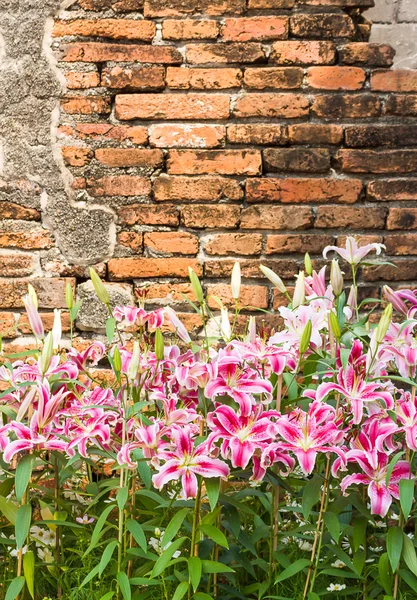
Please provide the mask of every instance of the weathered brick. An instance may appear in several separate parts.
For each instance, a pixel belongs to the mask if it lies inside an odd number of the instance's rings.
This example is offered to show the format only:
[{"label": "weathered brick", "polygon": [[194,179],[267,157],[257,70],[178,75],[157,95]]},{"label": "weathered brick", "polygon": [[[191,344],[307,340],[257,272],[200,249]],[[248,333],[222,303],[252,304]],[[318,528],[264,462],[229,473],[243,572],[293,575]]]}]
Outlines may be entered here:
[{"label": "weathered brick", "polygon": [[298,0],[299,4],[302,5],[318,7],[318,6],[337,7],[347,8],[348,7],[370,7],[374,6],[375,0]]},{"label": "weathered brick", "polygon": [[[191,336],[196,336],[200,333],[203,326],[203,320],[201,314],[192,313],[188,312],[177,312],[177,316],[184,325],[187,330]],[[162,333],[175,333],[175,327],[166,319],[161,329]],[[185,308],[189,309],[189,305]]]},{"label": "weathered brick", "polygon": [[147,288],[147,299],[151,304],[168,305],[179,305],[186,304],[186,299],[195,302],[196,298],[190,283],[173,283],[169,282],[165,283],[155,283]]},{"label": "weathered brick", "polygon": [[41,221],[41,215],[39,211],[35,209],[31,208],[27,208],[18,204],[14,202],[4,201],[0,201],[0,213],[2,219],[15,219]]},{"label": "weathered brick", "polygon": [[100,85],[100,77],[97,71],[93,71],[79,72],[71,71],[65,73],[66,84],[68,89],[85,89],[92,88],[96,87]]},{"label": "weathered brick", "polygon": [[336,145],[341,143],[343,136],[343,127],[336,125],[328,125],[304,123],[302,124],[291,125],[288,129],[290,143],[295,144],[325,144]]},{"label": "weathered brick", "polygon": [[322,66],[318,67],[310,67],[307,72],[307,80],[309,86],[316,89],[348,91],[352,91],[361,89],[365,83],[366,73],[363,69],[356,67],[330,66]]},{"label": "weathered brick", "polygon": [[162,148],[178,147],[187,148],[214,148],[223,146],[226,135],[226,130],[225,126],[218,125],[196,124],[185,125],[179,124],[162,124],[151,126],[149,134],[150,145]]},{"label": "weathered brick", "polygon": [[17,336],[16,325],[16,320],[14,314],[10,312],[0,312],[0,335],[3,339],[6,338],[12,338]]},{"label": "weathered brick", "polygon": [[[27,314],[24,313],[20,315],[18,322],[18,330],[20,334],[27,335],[32,334],[32,331]],[[54,322],[54,312],[42,312],[41,316],[45,331],[48,332],[52,330]],[[62,331],[65,333],[70,331],[70,321],[68,312],[64,311],[61,311],[61,321]]]},{"label": "weathered brick", "polygon": [[187,63],[194,64],[214,64],[218,63],[222,64],[237,63],[246,64],[262,62],[266,62],[266,56],[262,44],[253,42],[241,43],[237,42],[228,44],[199,44],[199,43],[188,45],[186,51],[186,57]]},{"label": "weathered brick", "polygon": [[342,64],[362,64],[372,66],[390,66],[393,64],[393,60],[395,53],[394,49],[390,45],[364,42],[355,42],[346,45],[339,49],[339,59]]},{"label": "weathered brick", "polygon": [[[243,277],[261,279],[266,280],[260,270],[260,265],[263,264],[276,272],[284,279],[293,278],[297,270],[297,261],[293,259],[253,259],[239,260]],[[229,278],[232,272],[235,260],[222,259],[218,260],[208,260],[205,264],[205,275],[209,278]]]},{"label": "weathered brick", "polygon": [[139,233],[127,231],[123,231],[117,234],[117,243],[123,246],[130,248],[134,253],[138,254],[142,254],[143,248],[143,233]]},{"label": "weathered brick", "polygon": [[77,114],[86,115],[98,113],[99,114],[109,114],[111,111],[111,100],[109,97],[93,96],[84,97],[80,96],[69,98],[63,98],[61,101],[61,107],[63,111],[68,114]]},{"label": "weathered brick", "polygon": [[353,207],[354,206],[344,207],[342,211],[339,206],[319,206],[317,210],[315,226],[319,228],[380,229],[384,229],[386,214],[386,209],[383,207],[375,206],[371,207],[367,206]]},{"label": "weathered brick", "polygon": [[244,82],[247,87],[254,89],[265,89],[269,88],[282,89],[295,89],[301,87],[303,80],[303,69],[296,67],[271,67],[267,68],[249,68],[245,70]]},{"label": "weathered brick", "polygon": [[213,150],[209,151],[195,150],[173,150],[169,152],[167,163],[167,170],[169,174],[177,175],[186,174],[190,175],[207,174],[232,175],[246,175],[251,176],[260,175],[262,168],[262,164],[261,153],[257,150]]},{"label": "weathered brick", "polygon": [[334,240],[333,236],[329,235],[323,235],[314,233],[316,234],[273,234],[267,236],[266,241],[265,254],[282,254],[303,253],[308,252],[311,254],[320,254],[325,246],[333,244]]},{"label": "weathered brick", "polygon": [[243,210],[241,216],[240,228],[245,229],[273,229],[275,230],[288,229],[296,230],[309,228],[313,223],[313,212],[311,208],[295,207],[286,207],[270,205],[263,205],[259,206],[252,206]]},{"label": "weathered brick", "polygon": [[145,16],[156,17],[178,16],[192,14],[204,14],[216,16],[227,14],[240,14],[244,12],[246,7],[246,0],[172,0],[168,3],[164,0],[145,0],[145,5],[144,12]]},{"label": "weathered brick", "polygon": [[262,250],[262,234],[228,233],[226,234],[218,234],[211,237],[206,243],[205,250],[208,255],[217,255],[221,256],[236,255],[254,255],[261,254]]},{"label": "weathered brick", "polygon": [[388,97],[385,106],[385,113],[389,115],[410,116],[417,116],[417,95],[392,95]]},{"label": "weathered brick", "polygon": [[62,308],[66,308],[65,295],[65,288],[68,281],[74,289],[75,285],[75,279],[69,278],[40,278],[20,279],[14,280],[5,278],[0,280],[0,308],[24,308],[22,298],[27,292],[29,282],[34,288],[37,293],[39,309]]},{"label": "weathered brick", "polygon": [[397,70],[384,70],[376,71],[371,74],[371,89],[375,91],[388,92],[417,92],[417,71],[396,69]]},{"label": "weathered brick", "polygon": [[110,19],[89,19],[61,20],[55,21],[53,31],[53,37],[74,36],[102,37],[116,39],[123,39],[147,41],[151,41],[155,35],[156,30],[156,26],[154,22],[146,20]]},{"label": "weathered brick", "polygon": [[296,118],[309,115],[309,101],[306,96],[287,93],[250,93],[237,99],[233,111],[234,117],[268,117],[291,118]]},{"label": "weathered brick", "polygon": [[270,62],[285,65],[333,64],[336,59],[336,48],[334,43],[330,41],[292,41],[278,42],[273,44],[270,58]]},{"label": "weathered brick", "polygon": [[171,46],[153,45],[146,45],[118,44],[95,42],[77,42],[68,44],[64,48],[64,53],[62,59],[66,62],[93,62],[97,63],[110,61],[119,62],[133,62],[150,63],[173,64],[180,64],[184,61],[181,53],[175,48]]},{"label": "weathered brick", "polygon": [[163,225],[174,226],[178,225],[179,217],[179,213],[177,207],[173,205],[163,204],[165,205],[139,204],[138,204],[121,207],[118,212],[119,218],[122,224],[127,225]]},{"label": "weathered brick", "polygon": [[399,179],[391,179],[387,180],[371,181],[368,186],[367,192],[370,199],[377,201],[412,201],[417,200],[417,179],[397,180]]},{"label": "weathered brick", "polygon": [[381,280],[386,281],[398,281],[415,280],[415,275],[417,271],[417,259],[412,258],[410,259],[391,259],[390,262],[393,265],[379,265],[364,267],[362,271],[362,276],[365,281],[377,281]]},{"label": "weathered brick", "polygon": [[337,157],[344,172],[353,173],[376,173],[380,174],[389,173],[417,173],[417,150],[386,150],[382,151],[370,150],[347,150],[344,149],[339,151]]},{"label": "weathered brick", "polygon": [[2,277],[23,277],[31,275],[35,270],[37,266],[35,256],[29,254],[13,252],[6,254],[0,254],[0,272]]},{"label": "weathered brick", "polygon": [[48,249],[54,246],[54,240],[52,234],[47,230],[38,225],[30,224],[28,228],[28,222],[22,221],[3,221],[0,233],[0,248],[16,248],[26,250]]},{"label": "weathered brick", "polygon": [[358,148],[363,147],[394,146],[413,146],[417,145],[417,125],[382,125],[376,126],[372,125],[364,126],[350,126],[345,129],[345,144],[350,147]]},{"label": "weathered brick", "polygon": [[116,117],[121,120],[142,119],[172,120],[179,119],[191,120],[196,119],[200,119],[203,114],[206,119],[228,119],[230,110],[230,97],[226,94],[186,94],[182,95],[178,94],[133,94],[129,95],[120,95],[116,96]]},{"label": "weathered brick", "polygon": [[381,110],[381,104],[380,100],[377,96],[366,93],[359,95],[321,95],[315,97],[311,109],[312,115],[329,120],[345,119],[350,118],[362,118],[379,117]]},{"label": "weathered brick", "polygon": [[174,177],[163,175],[154,180],[154,196],[156,201],[189,201],[193,202],[206,201],[216,201],[224,199],[235,200],[241,200],[243,197],[243,191],[239,184],[239,182],[229,178],[217,176],[194,177]]},{"label": "weathered brick", "polygon": [[75,146],[75,147],[66,146],[61,148],[62,156],[65,164],[71,166],[83,166],[87,164],[93,158],[94,154],[90,148],[80,147]]},{"label": "weathered brick", "polygon": [[359,180],[292,178],[271,178],[257,179],[247,180],[246,189],[248,202],[311,203],[333,202],[351,204],[357,201],[361,194],[363,187],[363,183]]},{"label": "weathered brick", "polygon": [[145,233],[144,240],[144,247],[150,249],[154,252],[166,254],[168,253],[190,255],[194,255],[198,253],[199,245],[198,237],[190,233],[179,231],[181,232],[159,232]]},{"label": "weathered brick", "polygon": [[136,11],[143,8],[143,0],[79,0],[78,3],[80,7],[86,10],[99,11],[103,9],[111,8],[117,12],[123,12]]},{"label": "weathered brick", "polygon": [[148,132],[147,127],[141,126],[114,126],[110,124],[82,123],[76,125],[75,136],[83,139],[88,138],[110,139],[120,141],[125,141],[127,140],[135,144],[144,145],[148,142]]},{"label": "weathered brick", "polygon": [[240,210],[238,206],[222,204],[217,205],[193,205],[181,207],[181,223],[186,227],[201,229],[231,228],[236,228],[238,224],[240,215]]},{"label": "weathered brick", "polygon": [[406,230],[411,229],[417,229],[417,208],[403,208],[393,207],[389,209],[387,221],[387,229],[389,230],[402,229]]},{"label": "weathered brick", "polygon": [[168,67],[166,77],[167,86],[172,89],[227,89],[236,87],[240,87],[242,79],[242,73],[240,69],[236,68],[190,68]]},{"label": "weathered brick", "polygon": [[193,40],[214,39],[218,37],[220,28],[218,22],[214,20],[202,19],[203,20],[185,19],[181,20],[173,19],[165,19],[162,24],[162,38],[169,40]]},{"label": "weathered brick", "polygon": [[227,139],[229,143],[244,144],[269,145],[286,145],[288,138],[287,127],[281,125],[269,124],[263,124],[232,124],[227,127]]},{"label": "weathered brick", "polygon": [[221,31],[222,38],[226,41],[233,42],[260,41],[265,40],[280,40],[288,38],[289,25],[287,17],[271,16],[258,16],[247,18],[229,18],[225,20],[225,23]]},{"label": "weathered brick", "polygon": [[[239,302],[240,309],[260,308],[265,309],[268,307],[268,289],[266,286],[256,285],[242,285],[240,289]],[[234,298],[232,296],[231,286],[228,284],[212,284],[207,286],[208,304],[211,309],[215,310],[219,308],[216,298],[220,299],[223,305],[228,308],[234,308],[236,303]]]},{"label": "weathered brick", "polygon": [[312,14],[301,14],[295,15],[290,18],[290,27],[291,33],[294,37],[311,38],[323,38],[327,39],[351,37],[355,36],[355,26],[350,16],[346,14],[326,13],[316,13]]},{"label": "weathered brick", "polygon": [[248,7],[250,9],[286,9],[293,8],[295,4],[295,0],[249,0]]},{"label": "weathered brick", "polygon": [[119,176],[108,176],[97,179],[91,179],[87,180],[87,185],[90,195],[95,196],[145,196],[149,197],[151,193],[151,181],[147,178],[138,176],[123,175]]},{"label": "weathered brick", "polygon": [[111,259],[108,264],[109,274],[109,278],[114,281],[127,279],[142,278],[167,277],[188,277],[188,268],[191,267],[198,275],[202,275],[202,268],[200,263],[196,260],[188,258],[156,258],[128,257],[130,258]]},{"label": "weathered brick", "polygon": [[413,233],[402,233],[400,234],[389,234],[384,237],[384,242],[386,246],[386,250],[387,254],[407,256],[408,255],[417,255],[417,234]]},{"label": "weathered brick", "polygon": [[163,155],[162,151],[154,149],[118,148],[100,148],[95,151],[95,156],[98,161],[103,164],[110,167],[129,167],[134,166],[139,167],[156,168],[162,166],[163,162]]},{"label": "weathered brick", "polygon": [[102,85],[106,87],[118,89],[145,90],[152,90],[163,89],[165,86],[165,71],[163,67],[151,66],[132,65],[125,67],[117,65],[113,67],[108,67],[103,69],[101,81]]},{"label": "weathered brick", "polygon": [[320,173],[327,172],[330,168],[330,152],[326,149],[290,148],[283,148],[281,149],[268,149],[263,151],[263,156],[264,166],[267,172],[307,172]]}]

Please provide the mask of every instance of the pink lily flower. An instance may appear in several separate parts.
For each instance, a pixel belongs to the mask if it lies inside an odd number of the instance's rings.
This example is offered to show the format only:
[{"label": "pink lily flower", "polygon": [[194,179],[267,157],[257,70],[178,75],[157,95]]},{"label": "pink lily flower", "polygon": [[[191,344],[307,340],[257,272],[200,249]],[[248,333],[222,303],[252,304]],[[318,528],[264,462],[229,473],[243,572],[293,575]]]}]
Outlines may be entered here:
[{"label": "pink lily flower", "polygon": [[417,453],[417,398],[412,398],[410,393],[406,391],[396,405],[395,410],[398,420],[402,424],[402,429],[406,435],[406,441],[407,447]]},{"label": "pink lily flower", "polygon": [[287,452],[282,450],[279,443],[271,443],[264,448],[260,457],[253,455],[253,473],[251,480],[258,482],[262,480],[268,468],[269,468],[274,464],[278,464],[282,465],[279,470],[279,474],[284,477],[289,475],[290,472],[294,469],[295,463],[295,459]]},{"label": "pink lily flower", "polygon": [[81,372],[88,366],[96,366],[105,354],[105,347],[103,343],[98,341],[94,341],[87,349],[80,353],[73,347],[68,353],[68,358],[77,365],[77,366]]},{"label": "pink lily flower", "polygon": [[281,331],[274,334],[269,341],[270,344],[284,344],[284,347],[291,347],[299,343],[302,337],[307,322],[311,321],[312,325],[311,343],[320,349],[323,342],[320,330],[327,328],[328,317],[326,308],[317,311],[310,305],[307,306],[303,305],[294,310],[291,310],[285,307],[280,307],[279,311],[284,320],[285,328]]},{"label": "pink lily flower", "polygon": [[30,294],[26,294],[22,299],[25,306],[29,322],[32,330],[35,336],[40,339],[44,338],[44,327],[36,306],[34,302],[33,298]]},{"label": "pink lily flower", "polygon": [[172,429],[172,435],[173,449],[161,450],[158,453],[158,460],[165,461],[165,465],[157,467],[159,472],[153,476],[152,481],[155,488],[161,490],[168,482],[181,479],[182,486],[185,498],[194,498],[197,494],[197,475],[207,478],[221,478],[226,479],[230,471],[228,466],[221,459],[211,458],[208,454],[208,448],[206,443],[201,444],[195,448],[191,435],[191,431],[189,427],[185,427],[181,429]]},{"label": "pink lily flower", "polygon": [[323,252],[323,257],[326,258],[329,251],[334,251],[340,255],[345,261],[354,266],[360,263],[364,257],[374,250],[378,256],[383,248],[384,250],[386,245],[374,243],[359,247],[354,237],[348,236],[346,240],[346,246],[344,249],[336,246],[327,246]]},{"label": "pink lily flower", "polygon": [[102,412],[102,416],[87,418],[82,422],[77,419],[77,425],[67,433],[72,440],[66,446],[66,453],[71,457],[75,455],[75,450],[78,449],[79,454],[86,459],[87,455],[87,444],[92,444],[100,447],[109,445],[111,441],[111,433],[109,421],[109,413]]},{"label": "pink lily flower", "polygon": [[192,342],[189,335],[187,330],[184,325],[177,316],[174,310],[170,307],[166,307],[165,312],[176,331],[176,333],[180,339],[186,343]]},{"label": "pink lily flower", "polygon": [[56,450],[64,452],[67,445],[65,441],[58,439],[52,431],[50,425],[41,430],[39,426],[39,419],[36,410],[31,419],[29,426],[17,422],[13,422],[8,425],[10,431],[13,431],[17,438],[16,440],[9,442],[4,450],[3,459],[6,463],[10,463],[13,458],[17,453],[34,450],[40,451],[41,450]]},{"label": "pink lily flower", "polygon": [[246,361],[257,369],[261,370],[267,366],[269,370],[278,375],[282,374],[287,367],[291,370],[296,369],[296,362],[293,356],[288,351],[268,344],[262,339],[257,337],[253,343],[234,341],[232,346],[237,348],[240,354],[242,359]]}]

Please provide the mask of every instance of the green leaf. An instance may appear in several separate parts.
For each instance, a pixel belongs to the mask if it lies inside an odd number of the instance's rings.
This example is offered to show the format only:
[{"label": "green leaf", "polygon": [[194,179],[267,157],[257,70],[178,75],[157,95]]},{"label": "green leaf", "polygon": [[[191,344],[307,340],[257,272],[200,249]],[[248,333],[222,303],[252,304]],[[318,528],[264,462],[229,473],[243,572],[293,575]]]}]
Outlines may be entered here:
[{"label": "green leaf", "polygon": [[320,598],[317,594],[313,592],[309,592],[307,596],[307,599],[310,600],[320,600]]},{"label": "green leaf", "polygon": [[34,458],[32,454],[27,454],[20,459],[17,466],[15,476],[15,493],[17,499],[20,503],[25,493],[31,477],[33,468]]},{"label": "green leaf", "polygon": [[174,541],[169,547],[164,550],[163,554],[159,557],[154,566],[152,572],[151,576],[156,577],[162,573],[167,567],[172,558],[174,553],[178,550],[187,538],[185,536]]},{"label": "green leaf", "polygon": [[100,598],[100,600],[111,600],[113,597],[115,592],[114,591],[110,591]]},{"label": "green leaf", "polygon": [[311,564],[311,561],[307,559],[299,559],[293,563],[288,567],[277,577],[275,581],[275,585],[280,582],[293,576],[298,573]]},{"label": "green leaf", "polygon": [[220,489],[220,478],[204,478],[207,496],[210,504],[211,510],[214,511],[217,505],[219,497]]},{"label": "green leaf", "polygon": [[417,579],[413,574],[408,571],[404,569],[400,569],[399,572],[400,577],[410,586],[413,591],[417,592]]},{"label": "green leaf", "polygon": [[141,526],[138,522],[132,519],[128,519],[126,523],[126,527],[129,532],[133,535],[133,537],[140,548],[145,552],[147,551],[147,543],[145,535]]},{"label": "green leaf", "polygon": [[154,579],[150,579],[143,577],[134,577],[129,580],[131,584],[131,585],[150,586],[157,586],[162,585],[162,582],[158,580]]},{"label": "green leaf", "polygon": [[402,552],[403,544],[403,533],[401,527],[392,527],[388,529],[386,541],[387,552],[393,573],[397,570],[400,560]]},{"label": "green leaf", "polygon": [[30,529],[32,513],[32,507],[30,504],[26,504],[19,507],[17,512],[15,528],[16,544],[17,549],[21,549],[24,545]]},{"label": "green leaf", "polygon": [[306,485],[303,492],[302,504],[302,508],[304,519],[307,520],[309,516],[314,505],[318,502],[320,497],[321,487],[323,483],[323,479],[319,476],[314,476]]},{"label": "green leaf", "polygon": [[193,556],[188,559],[189,581],[193,588],[193,590],[195,593],[200,583],[201,578],[202,574],[202,563],[201,559],[197,556]]},{"label": "green leaf", "polygon": [[92,569],[87,575],[82,582],[80,586],[80,590],[83,587],[97,575],[99,570],[99,565],[98,565]]},{"label": "green leaf", "polygon": [[209,574],[218,573],[234,573],[234,570],[228,566],[220,562],[209,560],[202,560],[203,573]]},{"label": "green leaf", "polygon": [[105,524],[107,518],[110,513],[115,507],[112,503],[103,511],[98,519],[93,531],[91,538],[90,543],[82,558],[85,558],[94,548],[97,544],[100,538],[101,532]]},{"label": "green leaf", "polygon": [[11,582],[7,590],[6,597],[5,595],[5,600],[15,600],[15,599],[20,593],[23,588],[25,583],[25,579],[22,575],[18,577],[14,578]]},{"label": "green leaf", "polygon": [[188,592],[189,584],[188,582],[181,582],[177,587],[172,598],[172,600],[181,600],[185,595]]},{"label": "green leaf", "polygon": [[332,537],[337,544],[340,537],[341,530],[340,532],[340,523],[336,515],[330,512],[326,512],[323,516],[327,528]]},{"label": "green leaf", "polygon": [[18,507],[12,502],[8,500],[4,497],[0,495],[0,510],[7,519],[11,524],[15,525],[16,521]]},{"label": "green leaf", "polygon": [[217,544],[223,547],[228,548],[228,544],[227,540],[225,536],[217,527],[209,525],[201,525],[197,528],[200,530],[207,536],[213,540]]},{"label": "green leaf", "polygon": [[35,566],[35,556],[33,551],[27,551],[23,556],[23,570],[27,588],[32,598],[34,598],[35,594],[34,588]]},{"label": "green leaf", "polygon": [[118,540],[114,540],[107,544],[107,545],[103,552],[99,565],[98,564],[99,568],[98,573],[100,578],[101,577],[103,573],[104,570],[110,561],[112,557],[114,550],[117,546],[118,544]]},{"label": "green leaf", "polygon": [[401,459],[404,454],[404,451],[402,451],[393,457],[389,464],[387,469],[385,481],[387,486],[388,486],[391,478],[392,473],[397,462]]},{"label": "green leaf", "polygon": [[128,498],[129,490],[127,486],[125,487],[119,488],[118,492],[117,493],[117,504],[120,511],[123,510],[126,504]]},{"label": "green leaf", "polygon": [[403,545],[402,556],[407,566],[412,573],[417,577],[417,558],[415,548],[413,543],[407,535],[403,533]]},{"label": "green leaf", "polygon": [[359,548],[360,546],[364,544],[366,537],[366,533],[368,520],[363,516],[358,516],[354,519],[353,526],[353,546],[355,553]]},{"label": "green leaf", "polygon": [[161,545],[163,548],[173,539],[180,529],[185,518],[189,514],[190,510],[189,508],[183,508],[176,513],[171,520],[166,528],[163,536],[161,541]]},{"label": "green leaf", "polygon": [[390,572],[390,568],[388,554],[384,553],[380,557],[378,565],[379,576],[383,587],[386,593],[390,595],[392,591],[392,577]]},{"label": "green leaf", "polygon": [[131,589],[129,581],[127,574],[123,572],[119,572],[117,575],[117,581],[119,585],[124,600],[131,600]]},{"label": "green leaf", "polygon": [[194,593],[193,599],[196,600],[213,600],[213,597],[205,593],[199,592],[195,594]]},{"label": "green leaf", "polygon": [[401,479],[399,483],[400,500],[401,508],[406,522],[408,520],[411,510],[414,498],[414,480],[410,479]]},{"label": "green leaf", "polygon": [[111,344],[113,340],[115,331],[116,323],[116,319],[113,317],[109,317],[106,321],[106,335],[109,343]]}]

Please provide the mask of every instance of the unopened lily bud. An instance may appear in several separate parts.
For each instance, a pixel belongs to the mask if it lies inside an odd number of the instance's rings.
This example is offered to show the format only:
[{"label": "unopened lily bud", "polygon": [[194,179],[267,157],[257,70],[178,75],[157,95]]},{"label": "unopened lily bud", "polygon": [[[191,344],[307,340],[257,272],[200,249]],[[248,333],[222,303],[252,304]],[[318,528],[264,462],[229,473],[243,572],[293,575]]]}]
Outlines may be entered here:
[{"label": "unopened lily bud", "polygon": [[337,297],[341,294],[343,290],[344,282],[342,272],[340,268],[338,260],[332,259],[331,265],[330,282],[334,293]]},{"label": "unopened lily bud", "polygon": [[90,277],[97,295],[100,301],[106,305],[110,305],[110,299],[109,294],[101,279],[93,268],[89,268]]},{"label": "unopened lily bud", "polygon": [[393,308],[393,306],[390,302],[386,307],[377,327],[375,339],[378,344],[381,344],[383,341],[391,323]]},{"label": "unopened lily bud", "polygon": [[34,306],[35,306],[36,310],[38,310],[38,301],[37,294],[35,290],[31,284],[28,284],[28,294],[31,299]]},{"label": "unopened lily bud", "polygon": [[222,336],[225,341],[229,341],[231,337],[231,327],[227,308],[223,307],[221,309],[221,330]]},{"label": "unopened lily bud", "polygon": [[113,362],[114,368],[117,373],[121,373],[120,372],[122,368],[122,362],[120,352],[118,346],[115,346],[113,354]]},{"label": "unopened lily bud", "polygon": [[163,335],[160,329],[156,329],[155,334],[155,353],[157,360],[163,360],[164,358],[164,340]]},{"label": "unopened lily bud", "polygon": [[74,304],[74,299],[73,290],[71,285],[70,282],[67,282],[66,287],[65,293],[66,305],[69,311],[73,308]]},{"label": "unopened lily bud", "polygon": [[341,330],[339,322],[335,313],[334,312],[330,312],[329,317],[330,326],[335,338],[340,340],[341,334]]},{"label": "unopened lily bud", "polygon": [[129,367],[128,372],[128,376],[131,381],[135,380],[138,372],[140,359],[140,349],[139,342],[135,340],[134,344],[132,356]]},{"label": "unopened lily bud", "polygon": [[304,303],[305,299],[305,280],[304,271],[300,271],[297,277],[297,281],[295,286],[292,305],[293,305],[293,308],[296,308]]},{"label": "unopened lily bud", "polygon": [[254,316],[250,316],[248,325],[248,329],[246,339],[246,343],[255,343],[256,339],[256,321]]},{"label": "unopened lily bud", "polygon": [[300,340],[300,344],[299,348],[300,352],[300,356],[304,355],[307,350],[308,350],[310,343],[312,332],[312,323],[311,321],[307,321]]},{"label": "unopened lily bud", "polygon": [[305,253],[304,261],[305,269],[306,272],[308,276],[312,275],[313,269],[311,258],[309,254],[307,253]]},{"label": "unopened lily bud", "polygon": [[44,341],[44,345],[40,359],[40,364],[43,375],[46,373],[49,367],[53,353],[53,339],[52,332],[49,332]]},{"label": "unopened lily bud", "polygon": [[61,340],[62,334],[61,311],[56,309],[54,311],[54,320],[52,332],[53,342],[53,349],[55,350],[59,348]]},{"label": "unopened lily bud", "polygon": [[[42,321],[37,309],[37,303],[36,294],[34,290],[30,284],[29,287],[29,293],[22,298],[27,314],[30,325],[33,332],[36,337],[40,339],[44,338],[44,329]],[[31,289],[35,295],[31,294]]]},{"label": "unopened lily bud", "polygon": [[389,286],[385,285],[383,288],[383,293],[388,302],[392,304],[394,309],[403,314],[407,316],[408,310],[407,306],[399,294],[390,288]]},{"label": "unopened lily bud", "polygon": [[260,269],[262,272],[277,289],[282,293],[286,293],[287,289],[280,277],[273,271],[269,268],[263,265],[260,265]]},{"label": "unopened lily bud", "polygon": [[189,277],[193,291],[199,303],[202,304],[204,301],[204,295],[202,287],[200,282],[199,279],[194,271],[191,267],[188,268],[189,276]]},{"label": "unopened lily bud", "polygon": [[236,300],[238,300],[240,295],[241,281],[241,274],[240,263],[236,262],[235,263],[232,272],[231,281],[232,297]]}]

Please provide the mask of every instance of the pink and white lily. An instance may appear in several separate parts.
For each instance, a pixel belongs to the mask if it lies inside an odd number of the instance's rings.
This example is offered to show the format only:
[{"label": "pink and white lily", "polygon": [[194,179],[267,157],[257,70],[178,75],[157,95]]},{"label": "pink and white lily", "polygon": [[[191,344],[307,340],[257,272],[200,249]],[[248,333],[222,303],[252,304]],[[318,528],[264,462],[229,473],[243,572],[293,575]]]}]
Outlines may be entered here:
[{"label": "pink and white lily", "polygon": [[370,252],[375,251],[378,256],[385,247],[383,244],[375,243],[364,245],[366,246],[359,247],[355,238],[349,235],[346,240],[346,248],[340,248],[336,246],[326,246],[323,252],[323,257],[326,258],[329,251],[333,251],[340,255],[345,261],[354,266],[358,265]]}]

